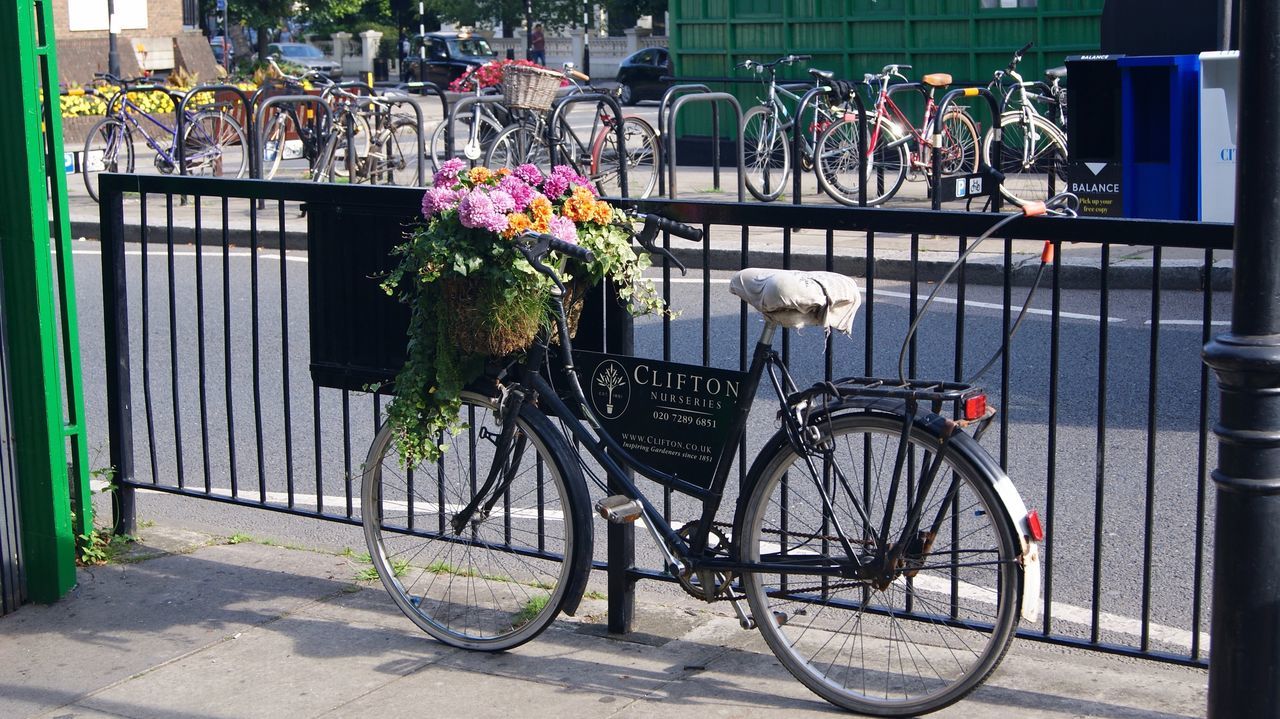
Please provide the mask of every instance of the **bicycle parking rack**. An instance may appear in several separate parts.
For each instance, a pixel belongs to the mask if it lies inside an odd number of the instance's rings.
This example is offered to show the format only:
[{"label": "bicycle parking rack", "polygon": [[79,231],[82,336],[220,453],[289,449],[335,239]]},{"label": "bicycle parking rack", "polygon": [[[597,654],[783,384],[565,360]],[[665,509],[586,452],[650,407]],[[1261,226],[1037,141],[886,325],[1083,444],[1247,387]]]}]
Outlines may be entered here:
[{"label": "bicycle parking rack", "polygon": [[[558,154],[560,139],[560,125],[567,107],[577,104],[592,102],[607,105],[615,120],[614,130],[618,148],[621,154],[620,163],[619,192],[623,198],[628,197],[628,173],[622,108],[616,97],[610,94],[591,93],[564,96],[553,101],[550,119],[546,126],[551,168],[558,164]],[[594,144],[594,136],[590,139]],[[661,171],[659,166],[656,170]]]},{"label": "bicycle parking rack", "polygon": [[[361,99],[359,104],[366,105],[378,104],[387,108],[376,113],[376,121],[379,125],[385,121],[390,128],[392,111],[389,106],[396,105],[407,105],[413,109],[417,130],[417,155],[418,159],[416,185],[421,186],[425,185],[424,169],[426,144],[422,109],[410,96],[400,97],[380,95]],[[354,177],[353,173],[354,153],[348,152],[347,158],[349,177]],[[352,147],[353,139],[353,128],[349,126],[347,130],[347,137],[348,147]]]},{"label": "bicycle parking rack", "polygon": [[[454,124],[456,117],[475,104],[502,104],[505,100],[501,95],[480,96],[468,95],[457,102],[445,116],[445,146],[444,155],[446,159],[454,156]],[[473,168],[479,158],[469,160]]]},{"label": "bicycle parking rack", "polygon": [[[1003,178],[998,171],[984,164],[981,151],[982,137],[975,137],[975,151],[979,164],[976,178],[969,175],[942,178],[942,158],[940,152],[932,152],[932,185],[930,189],[932,210],[941,210],[943,198],[942,186],[944,181],[960,182],[962,177],[967,184],[965,195],[970,198],[982,194],[988,194],[991,198],[991,212],[1001,212],[1002,194],[999,189]],[[933,144],[936,149],[942,145],[941,123],[947,111],[958,97],[984,97],[992,114],[995,150],[996,167],[1003,166],[1004,147],[1002,140],[1002,103],[988,89],[979,87],[950,89],[939,103],[935,116]],[[988,182],[988,186],[973,191],[972,179]]]},{"label": "bicycle parking rack", "polygon": [[[803,145],[802,129],[799,125],[808,107],[818,95],[834,94],[834,88],[824,85],[817,87],[811,87],[802,97],[796,109],[792,138],[792,156],[796,164],[792,171],[793,191],[793,204],[801,204],[801,175],[799,162]],[[857,92],[851,92],[850,97],[856,106],[857,115],[864,120],[859,123],[858,146],[858,173],[861,180],[858,192],[859,206],[866,207],[867,157],[867,131],[865,119],[867,115],[864,101]],[[817,155],[817,143],[815,137],[813,168],[815,175],[820,171]]]},{"label": "bicycle parking rack", "polygon": [[[320,109],[323,117],[319,124],[322,128],[332,122],[332,110],[324,99],[318,95],[275,95],[268,98],[254,109],[254,124],[256,137],[253,143],[255,149],[263,147],[263,139],[262,134],[265,129],[261,124],[268,109],[277,105],[313,105]],[[251,159],[250,169],[251,175],[254,179],[262,179],[261,157],[256,151]]]},{"label": "bicycle parking rack", "polygon": [[[694,83],[671,85],[664,93],[660,103],[656,121],[656,130],[659,136],[659,143],[661,162],[658,167],[659,175],[658,195],[666,194],[666,187],[666,153],[663,139],[665,135],[665,125],[664,120],[672,101],[676,95],[691,93],[709,93],[713,91],[706,84]],[[717,140],[712,146],[713,186],[715,190],[720,190],[720,181],[719,144]],[[713,137],[719,138],[719,104],[712,104],[712,133]]]},{"label": "bicycle parking rack", "polygon": [[[676,138],[675,134],[676,120],[681,109],[691,103],[714,103],[727,102],[734,111],[737,129],[736,146],[737,181],[737,202],[744,202],[746,189],[743,161],[743,114],[741,106],[736,97],[727,92],[707,92],[696,94],[688,94],[680,96],[673,101],[667,120],[667,126],[662,138],[667,144],[668,169],[670,174],[667,193],[669,198],[675,199],[677,190],[676,175],[677,161]],[[719,137],[713,137],[713,144],[718,145]]]},{"label": "bicycle parking rack", "polygon": [[187,175],[185,152],[181,140],[186,124],[186,111],[193,99],[203,93],[213,93],[216,99],[217,93],[227,92],[234,93],[239,99],[244,110],[244,128],[247,145],[242,151],[249,153],[250,163],[249,169],[252,177],[254,152],[256,145],[256,129],[253,123],[250,98],[241,88],[228,84],[202,84],[195,87],[184,94],[176,109],[176,125],[175,132],[178,140],[175,144],[180,175]]},{"label": "bicycle parking rack", "polygon": [[[444,91],[436,83],[426,82],[409,82],[400,84],[390,89],[390,91],[407,95],[434,95],[439,98],[442,111],[442,122],[450,118],[450,103]],[[446,128],[446,135],[447,149],[453,147],[447,143],[451,138],[450,128]],[[387,93],[385,91],[383,95],[385,97]],[[422,132],[425,134],[425,127]]]}]

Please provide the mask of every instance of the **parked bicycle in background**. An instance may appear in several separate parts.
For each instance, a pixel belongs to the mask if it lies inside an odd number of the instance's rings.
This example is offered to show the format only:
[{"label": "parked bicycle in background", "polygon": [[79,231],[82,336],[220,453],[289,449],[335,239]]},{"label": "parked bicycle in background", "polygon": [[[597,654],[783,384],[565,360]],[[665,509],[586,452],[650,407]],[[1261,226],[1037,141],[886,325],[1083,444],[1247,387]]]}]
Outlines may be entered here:
[{"label": "parked bicycle in background", "polygon": [[[1065,132],[1066,94],[1056,77],[1048,87],[1048,93],[1034,92],[1042,84],[1025,81],[1016,68],[1033,43],[1028,43],[1016,52],[1006,69],[996,71],[992,84],[993,91],[999,90],[1005,101],[1005,108],[1001,115],[1003,158],[997,167],[995,156],[996,147],[994,128],[988,130],[982,141],[982,158],[988,166],[995,167],[1005,176],[1000,190],[1004,196],[1016,204],[1046,200],[1067,188],[1067,140]],[[1039,113],[1036,103],[1051,100],[1062,127]]]},{"label": "parked bicycle in background", "polygon": [[95,78],[119,87],[119,92],[109,100],[106,116],[91,129],[85,141],[83,157],[83,178],[90,197],[98,201],[98,175],[102,172],[132,173],[135,169],[135,141],[138,135],[154,153],[153,164],[163,174],[174,174],[185,163],[185,174],[225,177],[243,177],[248,171],[248,144],[246,134],[240,124],[226,112],[227,106],[217,103],[201,105],[197,109],[185,111],[183,137],[177,137],[177,129],[139,107],[130,96],[131,92],[168,92],[142,79],[125,79],[106,73],[96,73]]},{"label": "parked bicycle in background", "polygon": [[[788,185],[792,166],[790,132],[797,132],[797,123],[804,120],[792,117],[787,101],[797,103],[802,97],[777,82],[778,68],[810,60],[812,56],[791,54],[767,63],[747,60],[735,66],[756,73],[764,86],[764,97],[758,98],[760,104],[747,110],[742,117],[743,147],[743,165],[747,190],[757,199],[765,202],[776,200]],[[796,159],[803,170],[814,168],[817,140],[820,134],[849,112],[842,102],[831,103],[823,94],[811,105],[813,116],[808,125],[801,133],[802,155]],[[809,72],[815,87],[832,81],[835,73],[810,67]],[[852,159],[856,167],[856,153]]]},{"label": "parked bicycle in background", "polygon": [[[551,142],[556,142],[557,164],[567,164],[592,182],[603,196],[621,196],[621,173],[624,166],[627,174],[627,196],[639,198],[649,197],[657,187],[659,168],[659,145],[656,132],[645,119],[634,116],[621,117],[622,145],[618,145],[617,134],[618,122],[605,102],[597,102],[592,108],[590,128],[585,131],[574,129],[572,112],[561,113],[556,127],[551,127],[549,114],[550,102],[526,106],[531,110],[504,128],[487,150],[483,164],[491,168],[510,167],[531,163],[545,170],[550,170]],[[588,76],[574,69],[573,63],[565,63],[563,76],[569,83],[568,95],[603,94],[616,92],[593,87]],[[518,107],[526,107],[523,101],[508,96],[507,101]]]},{"label": "parked bicycle in background", "polygon": [[[866,156],[866,205],[879,205],[894,197],[908,176],[933,182],[933,153],[941,153],[943,176],[975,172],[977,167],[978,124],[963,107],[954,106],[940,119],[934,92],[953,83],[951,75],[944,73],[926,74],[918,86],[926,103],[918,127],[892,99],[894,80],[909,82],[901,71],[912,69],[910,65],[890,64],[879,73],[865,75],[864,83],[874,95],[873,109],[868,112]],[[824,191],[843,205],[857,205],[863,178],[859,175],[858,158],[859,136],[864,121],[855,113],[846,113],[839,121],[826,128],[818,140],[816,154],[819,158],[818,180]]]}]

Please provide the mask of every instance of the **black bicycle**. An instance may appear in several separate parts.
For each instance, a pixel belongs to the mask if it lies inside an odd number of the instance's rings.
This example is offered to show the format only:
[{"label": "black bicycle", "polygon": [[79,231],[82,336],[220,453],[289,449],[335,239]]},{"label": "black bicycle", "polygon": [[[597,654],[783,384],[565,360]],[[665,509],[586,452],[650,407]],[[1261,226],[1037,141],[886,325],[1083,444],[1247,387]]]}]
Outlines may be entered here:
[{"label": "black bicycle", "polygon": [[[494,361],[486,378],[462,396],[463,433],[438,463],[405,467],[388,425],[373,441],[362,476],[362,520],[371,559],[393,600],[423,631],[452,646],[491,651],[511,649],[539,635],[560,612],[576,613],[591,567],[593,541],[586,476],[608,492],[594,507],[608,522],[642,522],[665,559],[665,568],[693,597],[730,602],[743,628],[758,628],[782,665],[823,698],[846,709],[889,717],[937,710],[967,695],[997,667],[1014,635],[1020,611],[1033,618],[1039,604],[1039,516],[1027,511],[1012,482],[967,429],[980,433],[994,417],[980,388],[967,383],[849,377],[799,388],[772,344],[779,329],[811,325],[848,332],[861,298],[854,280],[834,273],[747,269],[735,275],[730,289],[766,316],[748,371],[738,381],[699,379],[697,366],[682,380],[648,374],[616,358],[579,370],[560,297],[555,300],[557,320],[523,356]],[[626,400],[626,385],[667,386],[700,382],[728,408],[728,440],[721,446],[696,448],[665,441],[664,452],[705,452],[716,459],[708,476],[660,469],[637,457],[636,438],[610,432],[605,422]],[[766,380],[776,393],[779,431],[756,453],[727,522],[716,519],[759,385]],[[669,522],[632,477],[630,471],[700,502],[699,515],[682,524]],[[517,239],[530,264],[560,284],[545,255],[589,260],[589,252],[546,235],[526,234]],[[702,231],[649,214],[635,239],[650,252],[675,259],[653,241],[660,231],[697,241]],[[703,407],[672,404],[658,421],[701,427],[722,418]]]}]

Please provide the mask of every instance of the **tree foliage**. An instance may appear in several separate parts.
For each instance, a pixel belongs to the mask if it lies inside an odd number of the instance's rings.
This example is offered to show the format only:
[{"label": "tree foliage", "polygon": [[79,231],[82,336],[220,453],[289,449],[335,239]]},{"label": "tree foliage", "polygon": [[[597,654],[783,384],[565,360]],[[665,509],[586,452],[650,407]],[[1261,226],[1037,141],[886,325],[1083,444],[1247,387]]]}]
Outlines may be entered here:
[{"label": "tree foliage", "polygon": [[[474,26],[485,25],[495,19],[499,19],[506,28],[513,28],[522,24],[525,17],[525,0],[428,0],[427,5],[443,19],[457,24]],[[581,0],[532,0],[532,15],[534,23],[541,22],[548,30],[581,25],[585,3]]]}]

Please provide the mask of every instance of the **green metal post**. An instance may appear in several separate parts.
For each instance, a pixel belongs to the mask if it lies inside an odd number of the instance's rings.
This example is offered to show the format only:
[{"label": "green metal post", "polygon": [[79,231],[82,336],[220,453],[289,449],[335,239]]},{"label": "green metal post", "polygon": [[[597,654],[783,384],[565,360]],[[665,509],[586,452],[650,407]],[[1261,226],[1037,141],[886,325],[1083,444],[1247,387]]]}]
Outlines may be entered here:
[{"label": "green metal post", "polygon": [[[14,462],[18,478],[23,547],[29,599],[38,602],[53,602],[75,584],[75,536],[92,523],[84,454],[77,333],[74,303],[67,291],[72,287],[60,114],[56,109],[58,96],[52,8],[43,0],[21,0],[0,10],[0,41],[18,101],[0,106],[0,156],[7,159],[0,167],[0,196],[6,205],[0,215],[0,260],[5,268],[5,304],[10,356]],[[57,286],[55,282],[48,202],[53,204],[53,221],[59,232]],[[68,421],[64,422],[59,359],[65,358]],[[55,305],[55,294],[61,290],[61,304]],[[59,328],[63,337],[61,352],[58,343]],[[42,111],[41,90],[47,103]],[[68,440],[73,450],[68,458]]]}]

